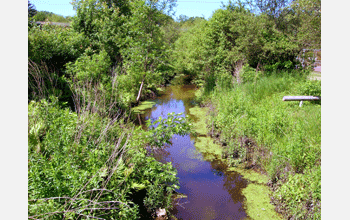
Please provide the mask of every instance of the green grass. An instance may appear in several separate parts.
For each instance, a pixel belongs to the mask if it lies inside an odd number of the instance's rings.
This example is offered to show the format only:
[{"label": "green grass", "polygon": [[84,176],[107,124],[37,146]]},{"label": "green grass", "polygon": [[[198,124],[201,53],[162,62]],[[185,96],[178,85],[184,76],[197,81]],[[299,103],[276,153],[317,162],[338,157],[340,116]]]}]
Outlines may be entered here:
[{"label": "green grass", "polygon": [[[267,172],[269,180],[276,186],[286,185],[283,199],[275,199],[282,205],[278,206],[285,211],[285,217],[297,217],[301,219],[307,219],[310,213],[317,217],[320,212],[320,208],[308,209],[310,203],[320,204],[320,191],[317,187],[320,183],[320,176],[317,172],[311,175],[311,169],[320,167],[321,157],[321,104],[306,102],[300,108],[298,102],[282,102],[283,96],[292,95],[305,95],[303,93],[309,93],[320,92],[320,84],[308,82],[304,77],[294,75],[290,73],[277,75],[265,76],[255,82],[239,84],[230,89],[216,89],[210,96],[217,113],[211,118],[215,135],[218,135],[221,142],[227,145],[225,153],[229,155],[227,161],[231,161],[233,166],[240,162],[249,165],[253,165]],[[288,179],[298,175],[314,186],[298,194],[293,193],[296,182]],[[298,205],[292,204],[299,196],[308,194],[306,199],[300,201]],[[310,175],[314,178],[309,179]]]}]

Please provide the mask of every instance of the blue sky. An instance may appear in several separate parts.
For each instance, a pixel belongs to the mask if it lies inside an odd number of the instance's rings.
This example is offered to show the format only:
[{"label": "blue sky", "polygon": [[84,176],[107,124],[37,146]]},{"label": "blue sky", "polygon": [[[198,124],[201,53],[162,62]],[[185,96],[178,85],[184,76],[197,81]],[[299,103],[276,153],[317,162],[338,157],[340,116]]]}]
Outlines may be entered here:
[{"label": "blue sky", "polygon": [[[176,10],[175,16],[177,17],[182,14],[189,16],[187,17],[198,16],[204,16],[207,20],[212,14],[212,12],[221,7],[221,1],[226,2],[228,1],[226,0],[178,0]],[[57,14],[65,16],[73,16],[75,13],[71,4],[69,3],[73,0],[31,0],[30,2],[35,5],[36,9],[39,11],[48,11]]]}]

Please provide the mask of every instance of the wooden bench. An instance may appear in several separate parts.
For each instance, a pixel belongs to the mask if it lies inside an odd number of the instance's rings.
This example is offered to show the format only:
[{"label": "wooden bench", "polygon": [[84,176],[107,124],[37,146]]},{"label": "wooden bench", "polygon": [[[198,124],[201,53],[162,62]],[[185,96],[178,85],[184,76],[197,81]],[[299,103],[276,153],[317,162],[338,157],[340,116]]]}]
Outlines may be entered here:
[{"label": "wooden bench", "polygon": [[284,96],[283,99],[283,101],[300,101],[299,107],[300,106],[301,108],[303,101],[310,101],[321,100],[321,97],[317,96]]}]

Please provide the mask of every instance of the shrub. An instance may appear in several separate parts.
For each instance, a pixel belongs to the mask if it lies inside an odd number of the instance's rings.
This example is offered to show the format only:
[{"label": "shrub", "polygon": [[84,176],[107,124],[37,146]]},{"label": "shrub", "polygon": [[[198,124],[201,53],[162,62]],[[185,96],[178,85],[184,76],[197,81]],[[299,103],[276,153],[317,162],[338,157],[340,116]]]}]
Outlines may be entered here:
[{"label": "shrub", "polygon": [[105,51],[102,51],[97,54],[93,54],[90,56],[86,53],[85,53],[77,59],[74,63],[70,62],[66,64],[66,72],[70,74],[71,74],[72,78],[76,80],[76,83],[84,83],[91,80],[94,84],[98,81],[102,81],[103,78],[106,78],[110,67],[110,59],[108,55]]},{"label": "shrub", "polygon": [[317,96],[321,96],[321,81],[317,80],[309,80],[303,83],[298,87],[298,91],[300,94],[300,95]]},{"label": "shrub", "polygon": [[240,75],[244,83],[245,82],[256,82],[259,78],[261,76],[261,72],[259,70],[258,72],[253,68],[248,65],[250,64],[245,64],[247,65],[244,65],[241,71],[241,75]]},{"label": "shrub", "polygon": [[28,58],[34,62],[39,63],[44,62],[50,66],[63,73],[63,69],[64,65],[68,62],[73,61],[83,54],[85,50],[88,46],[89,42],[86,37],[81,34],[76,32],[71,29],[57,26],[49,25],[45,25],[42,27],[32,27],[28,33]]}]

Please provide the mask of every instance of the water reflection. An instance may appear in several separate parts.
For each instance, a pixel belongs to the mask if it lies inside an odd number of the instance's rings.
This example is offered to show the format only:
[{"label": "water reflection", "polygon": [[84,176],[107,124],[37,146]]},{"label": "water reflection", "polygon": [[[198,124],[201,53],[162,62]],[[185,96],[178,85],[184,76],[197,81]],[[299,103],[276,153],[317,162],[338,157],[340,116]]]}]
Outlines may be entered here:
[{"label": "water reflection", "polygon": [[[247,216],[242,205],[244,198],[241,192],[242,188],[246,187],[247,183],[238,173],[226,172],[226,166],[218,160],[208,161],[204,160],[203,155],[197,151],[194,145],[195,138],[188,135],[184,136],[174,135],[171,140],[172,144],[161,150],[154,151],[154,155],[157,160],[164,162],[171,162],[177,168],[180,185],[178,192],[187,195],[187,198],[179,199],[172,213],[179,219],[245,219]],[[193,107],[192,101],[194,97],[195,86],[172,86],[167,89],[163,95],[156,100],[156,105],[140,117],[143,123],[148,119],[157,120],[159,116],[165,118],[169,112],[173,112],[177,113],[184,112],[188,114],[189,108]]]}]

